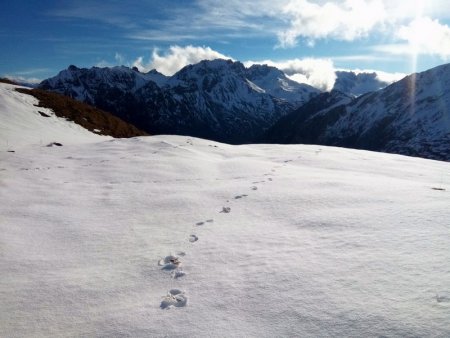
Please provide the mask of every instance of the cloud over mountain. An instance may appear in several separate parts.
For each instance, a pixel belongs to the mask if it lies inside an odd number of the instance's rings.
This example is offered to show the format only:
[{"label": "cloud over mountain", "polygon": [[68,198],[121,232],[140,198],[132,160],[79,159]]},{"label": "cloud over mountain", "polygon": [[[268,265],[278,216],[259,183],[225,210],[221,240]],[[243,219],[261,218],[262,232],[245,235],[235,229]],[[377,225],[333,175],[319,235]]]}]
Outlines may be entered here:
[{"label": "cloud over mountain", "polygon": [[249,61],[245,62],[246,67],[255,64],[266,64],[277,68],[281,70],[293,80],[301,83],[305,83],[322,90],[331,90],[334,84],[336,78],[335,69],[333,63],[330,59],[319,59],[308,58],[304,59],[296,59],[280,61],[265,60],[259,61]]},{"label": "cloud over mountain", "polygon": [[207,47],[198,47],[190,45],[183,47],[175,45],[170,47],[167,53],[161,55],[157,49],[153,50],[151,60],[146,64],[143,57],[139,57],[133,62],[133,66],[137,67],[140,71],[147,72],[154,69],[163,74],[169,76],[174,74],[187,65],[197,63],[203,60],[224,59],[233,59]]}]

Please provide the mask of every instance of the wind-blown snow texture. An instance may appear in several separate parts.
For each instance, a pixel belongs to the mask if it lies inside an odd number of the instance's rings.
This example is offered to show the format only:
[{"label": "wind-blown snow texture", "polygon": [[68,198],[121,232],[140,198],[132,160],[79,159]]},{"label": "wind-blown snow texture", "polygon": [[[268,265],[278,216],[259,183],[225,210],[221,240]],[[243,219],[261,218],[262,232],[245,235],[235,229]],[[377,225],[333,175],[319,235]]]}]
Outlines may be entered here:
[{"label": "wind-blown snow texture", "polygon": [[[103,141],[97,136],[87,141],[78,136],[64,147],[42,147],[33,141],[26,145],[27,134],[21,127],[36,120],[34,114],[21,114],[22,124],[16,124],[15,139],[25,138],[15,153],[1,150],[0,158],[0,337],[89,336],[171,337],[378,336],[450,336],[450,330],[450,223],[450,163],[329,147],[262,145],[234,146],[178,136],[163,136]],[[70,132],[72,127],[68,123],[59,125],[61,133]],[[5,143],[5,134],[1,132],[0,142]],[[47,133],[56,126],[49,122]]]},{"label": "wind-blown snow texture", "polygon": [[41,88],[57,92],[91,104],[110,112],[152,134],[166,133],[196,136],[233,143],[240,143],[253,141],[259,136],[280,117],[318,94],[319,90],[305,84],[300,84],[287,78],[285,74],[274,67],[255,65],[247,69],[242,63],[229,60],[212,60],[185,67],[171,77],[166,77],[154,70],[146,74],[124,67],[80,69],[72,66],[40,84]]}]

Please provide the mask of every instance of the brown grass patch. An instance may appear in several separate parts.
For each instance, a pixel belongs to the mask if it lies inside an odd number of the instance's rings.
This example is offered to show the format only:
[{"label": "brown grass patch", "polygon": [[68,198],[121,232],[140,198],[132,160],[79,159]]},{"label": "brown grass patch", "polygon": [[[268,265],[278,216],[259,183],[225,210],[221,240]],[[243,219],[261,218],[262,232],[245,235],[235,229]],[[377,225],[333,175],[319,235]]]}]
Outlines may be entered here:
[{"label": "brown grass patch", "polygon": [[33,89],[17,88],[16,91],[33,96],[39,100],[39,107],[49,108],[53,110],[58,117],[65,118],[78,124],[92,132],[101,135],[108,135],[117,138],[124,138],[149,135],[132,125],[109,113],[57,93],[50,92],[40,89]]}]

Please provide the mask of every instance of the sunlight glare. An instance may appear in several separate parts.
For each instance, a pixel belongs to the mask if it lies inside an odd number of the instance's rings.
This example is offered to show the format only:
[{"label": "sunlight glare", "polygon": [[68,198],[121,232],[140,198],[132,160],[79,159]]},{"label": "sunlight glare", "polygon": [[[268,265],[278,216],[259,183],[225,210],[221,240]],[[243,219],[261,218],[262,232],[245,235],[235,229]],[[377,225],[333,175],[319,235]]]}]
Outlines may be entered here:
[{"label": "sunlight glare", "polygon": [[[412,49],[411,52],[412,74],[417,72],[417,66],[418,58],[420,41],[423,39],[418,38],[420,39],[414,39],[411,46]],[[416,20],[420,20],[423,16],[424,10],[425,0],[415,0],[415,18]],[[425,34],[419,30],[415,33],[418,34]]]},{"label": "sunlight glare", "polygon": [[[418,63],[419,48],[420,44],[421,38],[417,39],[413,39],[411,45],[411,64],[412,72],[410,90],[409,96],[411,107],[410,112],[411,116],[415,114],[415,103],[416,81],[416,75]],[[425,0],[415,0],[415,16],[416,20],[420,20],[423,16]],[[424,34],[419,30],[415,33],[420,34]]]}]

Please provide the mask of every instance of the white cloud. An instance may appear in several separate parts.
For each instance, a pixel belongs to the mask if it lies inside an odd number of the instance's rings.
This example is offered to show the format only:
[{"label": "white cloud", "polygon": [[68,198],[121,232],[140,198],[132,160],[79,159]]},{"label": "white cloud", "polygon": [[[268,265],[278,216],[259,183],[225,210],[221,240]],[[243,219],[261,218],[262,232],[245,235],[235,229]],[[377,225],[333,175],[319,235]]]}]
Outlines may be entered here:
[{"label": "white cloud", "polygon": [[383,82],[389,83],[390,84],[400,80],[404,78],[408,74],[398,72],[390,73],[382,71],[373,71],[377,73],[377,79]]},{"label": "white cloud", "polygon": [[436,19],[434,20],[428,17],[419,17],[406,24],[399,26],[395,35],[395,43],[371,46],[371,50],[378,53],[389,54],[399,56],[406,56],[415,57],[419,55],[436,55],[440,57],[444,60],[450,60],[450,26],[441,23]]},{"label": "white cloud", "polygon": [[117,52],[115,54],[115,59],[116,63],[120,65],[124,65],[125,63],[125,59],[126,61],[125,57],[121,54]]},{"label": "white cloud", "polygon": [[375,45],[369,48],[371,50],[377,53],[389,54],[398,56],[401,55],[411,55],[411,47],[409,44],[405,43],[393,43],[389,44]]},{"label": "white cloud", "polygon": [[429,16],[435,18],[449,18],[450,12],[450,2],[447,0],[423,0],[403,1],[405,0],[392,1],[384,0],[384,3],[387,14],[388,20],[392,21],[407,20],[413,19],[417,17],[424,16]]},{"label": "white cloud", "polygon": [[313,44],[315,39],[331,38],[339,40],[351,41],[366,36],[374,29],[376,25],[384,21],[386,17],[385,7],[383,1],[379,0],[348,0],[336,2],[327,1],[322,5],[305,0],[291,0],[283,9],[283,13],[289,20],[290,24],[289,28],[278,33],[279,43],[281,47],[291,47],[296,45],[298,38],[304,38],[309,45]]},{"label": "white cloud", "polygon": [[390,73],[376,70],[360,69],[337,69],[331,59],[321,59],[308,58],[304,59],[296,59],[281,61],[263,60],[265,61],[248,61],[244,63],[247,68],[254,64],[266,64],[277,68],[281,70],[291,79],[300,83],[305,83],[322,90],[327,91],[332,89],[336,80],[336,71],[341,71],[354,72],[355,74],[366,73],[376,73],[378,80],[390,84],[403,78],[407,74],[401,73]]},{"label": "white cloud", "polygon": [[322,59],[306,58],[304,59],[295,59],[283,61],[277,61],[267,60],[255,62],[256,61],[248,61],[243,63],[248,67],[254,64],[266,64],[270,66],[273,66],[281,70],[291,79],[300,83],[305,83],[322,90],[331,90],[336,79],[335,69],[332,60],[328,59]]},{"label": "white cloud", "polygon": [[116,65],[116,64],[109,62],[103,59],[102,60],[96,63],[95,66],[98,67],[102,68],[105,67],[112,67]]},{"label": "white cloud", "polygon": [[381,55],[377,53],[378,54],[356,54],[340,56],[332,56],[331,59],[336,62],[364,62],[364,63],[376,61],[391,61],[396,59],[391,56],[387,55]]},{"label": "white cloud", "polygon": [[377,80],[390,84],[400,80],[404,78],[407,74],[399,72],[397,72],[391,73],[378,70],[368,69],[335,69],[338,71],[352,72],[356,74],[356,75],[361,74],[370,74],[375,73],[376,75]]},{"label": "white cloud", "polygon": [[13,82],[27,84],[36,85],[34,84],[38,84],[43,80],[33,77],[26,77],[14,75],[10,75],[6,74],[5,75],[1,77],[3,77],[13,81]]},{"label": "white cloud", "polygon": [[110,62],[103,59],[97,62],[95,65],[97,67],[103,68],[104,67],[111,67],[124,65],[129,66],[129,64],[126,59],[123,55],[117,52],[116,51],[114,58],[114,62]]},{"label": "white cloud", "polygon": [[34,85],[40,83],[42,80],[42,76],[46,76],[49,71],[50,73],[51,69],[47,68],[30,68],[32,69],[27,69],[19,71],[14,72],[14,74],[5,74],[1,76],[0,77],[3,77],[11,80],[18,83],[29,84]]},{"label": "white cloud", "polygon": [[407,42],[408,44],[410,54],[420,54],[437,55],[446,60],[450,58],[450,28],[448,25],[442,24],[437,20],[433,20],[427,17],[421,17],[412,21],[407,25],[401,26],[397,34],[397,38]]},{"label": "white cloud", "polygon": [[143,57],[138,57],[131,65],[137,67],[140,71],[147,72],[153,69],[155,69],[165,75],[172,75],[187,65],[197,63],[203,60],[224,59],[231,59],[231,58],[211,49],[210,47],[197,47],[190,45],[185,47],[175,46],[170,46],[168,53],[161,55],[157,49],[153,50],[151,60],[146,64]]},{"label": "white cloud", "polygon": [[289,26],[278,30],[279,47],[285,48],[294,46],[300,41],[308,46],[313,47],[318,39],[330,39],[342,41],[352,41],[379,33],[391,39],[391,43],[394,47],[393,51],[383,50],[391,54],[397,55],[412,53],[404,53],[402,42],[406,41],[409,49],[412,47],[417,49],[419,53],[439,56],[446,60],[450,55],[450,26],[440,23],[438,18],[449,18],[450,5],[448,1],[438,0],[395,1],[379,0],[324,0],[320,1],[304,0],[290,0],[282,8],[281,14]]}]

